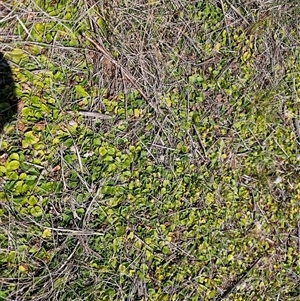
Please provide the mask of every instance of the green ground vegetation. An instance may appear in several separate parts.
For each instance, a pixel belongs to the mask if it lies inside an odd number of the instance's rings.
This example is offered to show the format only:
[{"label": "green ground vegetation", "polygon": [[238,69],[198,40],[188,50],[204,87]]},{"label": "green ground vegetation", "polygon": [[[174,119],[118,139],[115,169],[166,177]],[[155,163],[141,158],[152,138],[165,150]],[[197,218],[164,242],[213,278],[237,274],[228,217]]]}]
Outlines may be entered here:
[{"label": "green ground vegetation", "polygon": [[[90,300],[188,301],[205,300],[300,300],[300,181],[299,168],[300,42],[298,1],[180,0],[114,1],[78,0],[11,0],[0,2],[0,43],[2,51],[12,70],[15,94],[18,99],[16,114],[2,129],[0,145],[0,300]],[[0,108],[4,112],[7,104],[3,103]],[[90,39],[101,47],[101,52]]]}]

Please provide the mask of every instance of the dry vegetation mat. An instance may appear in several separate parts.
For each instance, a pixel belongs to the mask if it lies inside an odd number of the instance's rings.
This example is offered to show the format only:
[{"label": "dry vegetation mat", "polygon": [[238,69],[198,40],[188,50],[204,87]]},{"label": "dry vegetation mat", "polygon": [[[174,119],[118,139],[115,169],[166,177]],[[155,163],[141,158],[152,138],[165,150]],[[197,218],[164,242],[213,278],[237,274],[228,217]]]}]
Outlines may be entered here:
[{"label": "dry vegetation mat", "polygon": [[300,183],[299,166],[300,126],[299,122],[300,94],[299,1],[225,0],[190,1],[186,0],[102,0],[5,0],[0,2],[0,300],[72,300],[76,301],[129,300],[149,301],[244,300],[300,300]]}]

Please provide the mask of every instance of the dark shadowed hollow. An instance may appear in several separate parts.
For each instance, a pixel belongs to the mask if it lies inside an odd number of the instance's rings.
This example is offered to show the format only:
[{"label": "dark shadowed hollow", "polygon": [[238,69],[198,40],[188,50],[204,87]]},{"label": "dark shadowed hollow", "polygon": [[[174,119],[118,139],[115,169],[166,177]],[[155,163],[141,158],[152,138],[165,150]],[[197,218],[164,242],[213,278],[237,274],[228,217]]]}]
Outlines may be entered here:
[{"label": "dark shadowed hollow", "polygon": [[16,114],[17,110],[17,98],[15,94],[15,87],[10,66],[6,59],[4,58],[3,53],[0,52],[0,133],[2,132],[4,125],[8,123],[13,119]]}]

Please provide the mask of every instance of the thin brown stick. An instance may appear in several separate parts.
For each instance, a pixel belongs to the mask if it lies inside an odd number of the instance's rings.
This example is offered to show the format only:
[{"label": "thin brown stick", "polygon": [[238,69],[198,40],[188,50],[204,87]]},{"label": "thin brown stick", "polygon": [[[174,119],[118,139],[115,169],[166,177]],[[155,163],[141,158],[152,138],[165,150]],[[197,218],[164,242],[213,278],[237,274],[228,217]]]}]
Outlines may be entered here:
[{"label": "thin brown stick", "polygon": [[298,119],[296,118],[292,118],[292,130],[293,128],[295,138],[298,144],[300,144],[300,123]]},{"label": "thin brown stick", "polygon": [[204,155],[206,159],[208,158],[206,150],[203,143],[202,142],[200,135],[195,125],[193,125],[193,127],[196,133],[198,139],[199,145],[200,145]]},{"label": "thin brown stick", "polygon": [[108,51],[91,38],[86,35],[82,32],[81,31],[81,35],[92,44],[93,44],[98,51],[99,51],[109,60],[117,67],[120,68],[120,69],[122,73],[136,89],[148,104],[158,113],[162,113],[162,111],[155,105],[152,102],[146,95],[139,86],[136,81],[124,67],[118,63]]},{"label": "thin brown stick", "polygon": [[246,278],[249,274],[255,267],[264,256],[265,255],[262,255],[254,261],[246,270],[241,276],[241,277],[232,284],[222,295],[218,296],[215,300],[220,301],[225,299],[242,283],[243,283]]}]

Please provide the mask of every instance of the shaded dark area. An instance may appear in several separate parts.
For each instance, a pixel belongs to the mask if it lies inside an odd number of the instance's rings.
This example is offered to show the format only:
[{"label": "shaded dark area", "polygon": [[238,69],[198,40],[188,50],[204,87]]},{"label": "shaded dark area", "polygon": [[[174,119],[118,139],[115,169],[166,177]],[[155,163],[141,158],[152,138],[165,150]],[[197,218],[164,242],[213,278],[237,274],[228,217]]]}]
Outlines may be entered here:
[{"label": "shaded dark area", "polygon": [[0,133],[1,133],[5,124],[9,122],[13,119],[17,112],[17,98],[15,94],[15,87],[10,66],[6,59],[4,58],[3,53],[0,52]]}]

